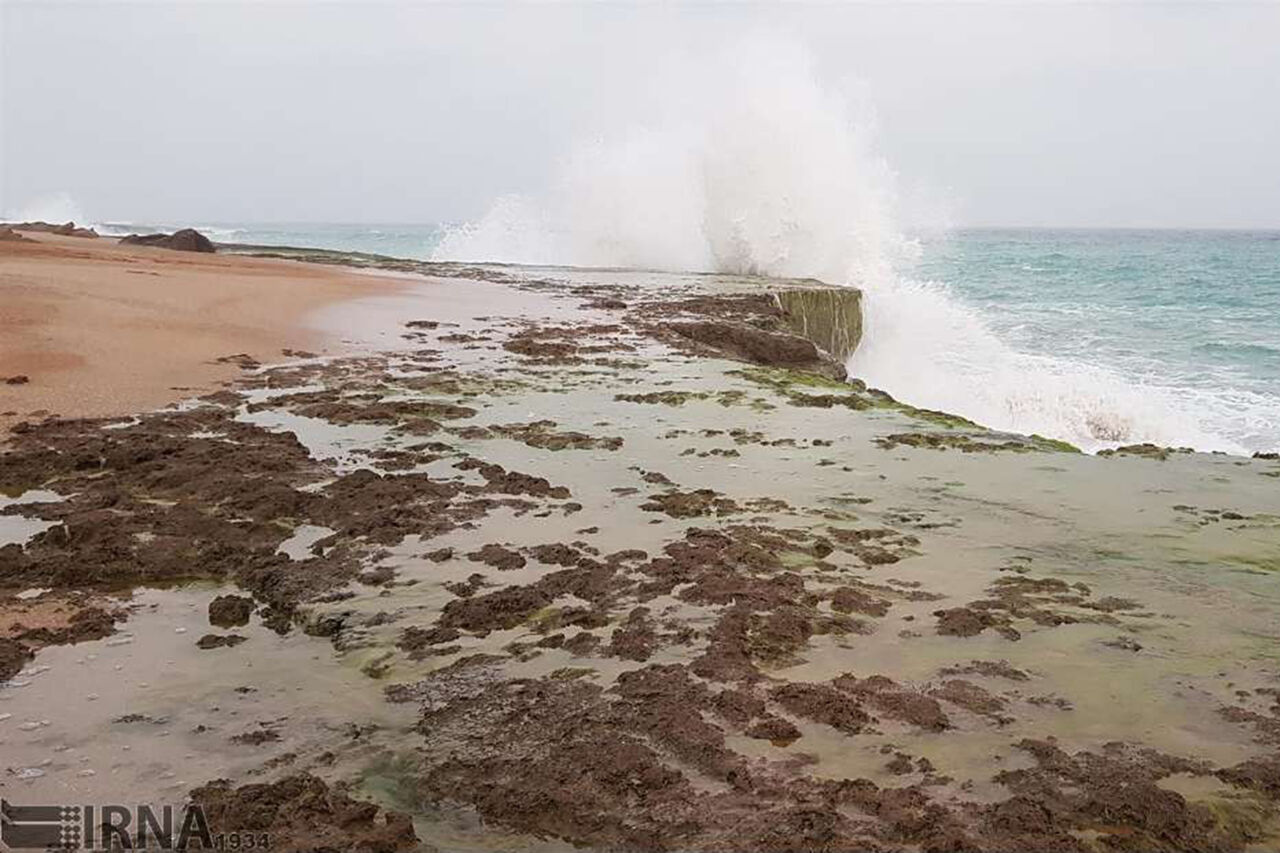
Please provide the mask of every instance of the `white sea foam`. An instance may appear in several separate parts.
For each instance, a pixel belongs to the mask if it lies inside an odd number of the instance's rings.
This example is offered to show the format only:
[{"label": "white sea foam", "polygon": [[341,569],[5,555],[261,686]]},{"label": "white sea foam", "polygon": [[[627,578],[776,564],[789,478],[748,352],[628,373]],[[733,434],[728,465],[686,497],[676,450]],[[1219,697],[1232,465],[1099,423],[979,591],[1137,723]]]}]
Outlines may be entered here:
[{"label": "white sea foam", "polygon": [[121,237],[133,234],[138,233],[139,229],[123,223],[95,223],[91,225],[97,233],[103,236],[112,237]]},{"label": "white sea foam", "polygon": [[[950,295],[944,285],[900,278],[872,292],[866,300],[867,337],[849,362],[851,372],[909,402],[960,414],[997,429],[1062,438],[1090,451],[1118,445],[1143,442],[1243,453],[1252,443],[1241,440],[1259,428],[1239,408],[1242,399],[1203,390],[1143,383],[1104,366],[1061,357],[1048,357],[1015,351],[991,332],[981,315]],[[1260,412],[1273,403],[1258,398],[1249,408]]]},{"label": "white sea foam", "polygon": [[[235,242],[244,238],[249,233],[246,228],[227,226],[203,225],[183,226],[184,227],[192,227],[215,242]],[[166,230],[176,230],[174,227]]]}]

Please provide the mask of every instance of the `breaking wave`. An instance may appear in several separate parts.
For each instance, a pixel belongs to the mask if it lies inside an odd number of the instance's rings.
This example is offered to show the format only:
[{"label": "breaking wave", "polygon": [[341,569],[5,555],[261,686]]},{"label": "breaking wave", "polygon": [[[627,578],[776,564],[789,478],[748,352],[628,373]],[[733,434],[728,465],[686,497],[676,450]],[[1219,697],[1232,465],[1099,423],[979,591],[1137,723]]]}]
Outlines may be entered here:
[{"label": "breaking wave", "polygon": [[958,413],[996,429],[1063,439],[1089,451],[1142,442],[1244,454],[1272,446],[1280,432],[1280,410],[1275,401],[1259,393],[1222,387],[1217,390],[1135,380],[1114,367],[1063,357],[1021,352],[1007,345],[991,329],[981,314],[952,295],[944,284],[901,278],[867,294],[865,304],[867,335],[849,363],[850,372],[912,404]]},{"label": "breaking wave", "polygon": [[1017,351],[999,338],[979,314],[941,283],[918,280],[909,275],[920,246],[904,236],[893,171],[875,149],[873,116],[843,90],[823,83],[808,55],[796,45],[757,37],[674,72],[656,110],[625,127],[607,129],[568,152],[551,190],[535,198],[512,195],[497,200],[482,220],[448,230],[433,254],[438,259],[738,273],[814,278],[864,289],[865,339],[850,361],[851,372],[911,403],[960,413],[991,427],[1064,439],[1089,450],[1144,441],[1234,452],[1264,448],[1280,436],[1280,406],[1255,394],[1145,382],[1110,366]]},{"label": "breaking wave", "polygon": [[880,282],[892,277],[897,263],[915,251],[915,245],[903,237],[894,216],[893,174],[871,146],[870,124],[841,93],[821,85],[807,56],[794,45],[755,40],[719,54],[715,60],[672,76],[674,89],[663,96],[650,119],[576,145],[563,162],[554,189],[539,199],[511,195],[498,200],[482,220],[452,229],[435,250],[436,258],[762,274],[773,276],[812,276],[835,282]]}]

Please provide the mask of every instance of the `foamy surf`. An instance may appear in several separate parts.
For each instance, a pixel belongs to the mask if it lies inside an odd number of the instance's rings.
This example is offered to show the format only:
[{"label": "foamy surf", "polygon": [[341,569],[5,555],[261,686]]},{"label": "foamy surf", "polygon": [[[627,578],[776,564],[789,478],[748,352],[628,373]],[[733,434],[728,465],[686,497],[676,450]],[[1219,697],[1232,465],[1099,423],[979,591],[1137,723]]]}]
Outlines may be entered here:
[{"label": "foamy surf", "polygon": [[902,279],[870,290],[864,298],[867,334],[848,364],[851,373],[914,404],[957,413],[995,429],[1063,439],[1089,451],[1143,442],[1246,454],[1250,448],[1215,429],[1214,421],[1224,425],[1231,416],[1231,401],[1196,389],[1138,384],[1104,366],[1020,352],[998,339],[979,312],[966,306],[940,284]]}]

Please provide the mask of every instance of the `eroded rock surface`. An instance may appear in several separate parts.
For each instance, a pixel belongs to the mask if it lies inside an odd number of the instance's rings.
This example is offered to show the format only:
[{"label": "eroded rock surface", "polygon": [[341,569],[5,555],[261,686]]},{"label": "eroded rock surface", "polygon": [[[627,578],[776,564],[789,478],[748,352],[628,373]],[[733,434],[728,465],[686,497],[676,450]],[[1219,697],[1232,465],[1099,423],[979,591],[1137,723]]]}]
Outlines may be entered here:
[{"label": "eroded rock surface", "polygon": [[[1266,565],[1280,539],[1269,461],[1170,454],[1160,462],[1086,457],[1048,439],[996,435],[962,418],[912,407],[844,375],[810,338],[796,336],[785,301],[757,293],[708,293],[674,282],[669,291],[567,270],[562,278],[513,269],[391,262],[392,268],[465,276],[451,314],[407,316],[399,345],[360,355],[245,367],[241,381],[190,405],[119,421],[28,421],[10,435],[0,466],[0,494],[52,493],[56,499],[0,504],[0,514],[48,527],[0,548],[0,679],[37,678],[42,652],[58,645],[126,641],[118,633],[173,616],[129,603],[130,588],[207,589],[183,646],[225,681],[277,653],[333,660],[363,687],[337,728],[295,725],[302,710],[231,714],[202,731],[184,720],[110,715],[104,737],[161,726],[215,739],[219,750],[261,760],[250,775],[196,788],[214,824],[269,832],[284,849],[416,849],[410,808],[426,830],[473,826],[468,845],[519,847],[525,834],[608,850],[1241,850],[1277,839],[1280,676],[1266,650],[1277,599]],[[226,702],[296,693],[312,675],[304,664],[266,684],[231,680]],[[373,723],[370,702],[413,718],[394,727]]]}]

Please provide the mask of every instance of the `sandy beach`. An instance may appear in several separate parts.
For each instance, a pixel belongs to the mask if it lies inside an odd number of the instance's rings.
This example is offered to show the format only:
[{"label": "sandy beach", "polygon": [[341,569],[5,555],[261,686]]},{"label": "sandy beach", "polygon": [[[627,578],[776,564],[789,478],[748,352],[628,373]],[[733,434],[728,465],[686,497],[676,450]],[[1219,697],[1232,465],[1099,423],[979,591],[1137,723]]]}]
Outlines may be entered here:
[{"label": "sandy beach", "polygon": [[[392,291],[399,286],[393,278],[363,276],[346,269],[285,261],[123,246],[108,238],[90,239],[29,232],[23,241],[0,241],[0,432],[25,419],[53,414],[71,418],[127,415],[215,389],[239,371],[239,355],[266,362],[281,359],[283,349],[332,352],[335,341],[309,327],[304,318],[318,308],[358,296]],[[21,375],[28,378],[22,385],[2,382]]]}]

